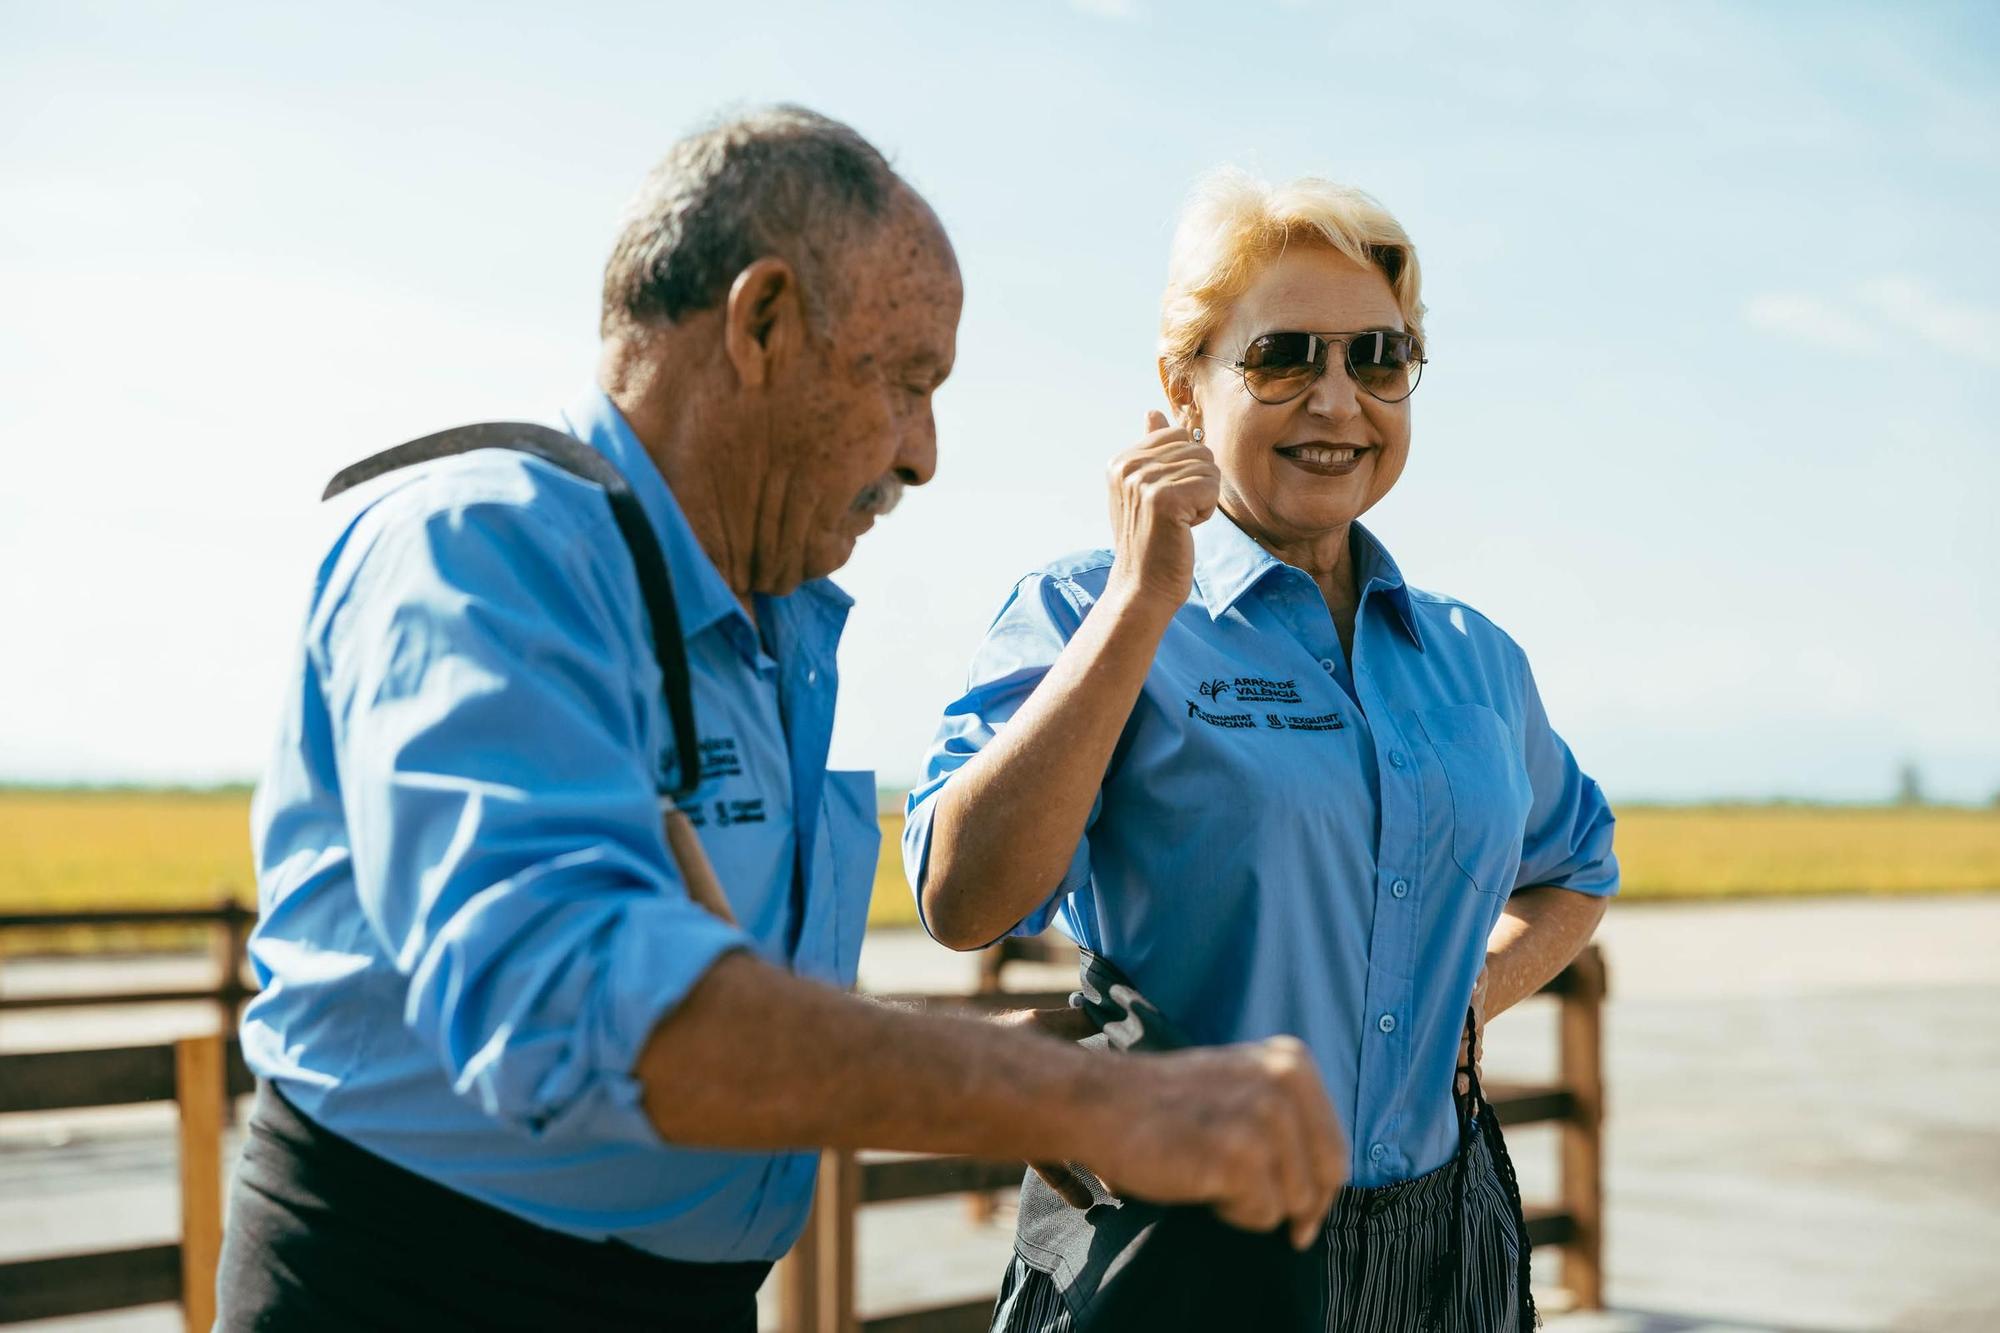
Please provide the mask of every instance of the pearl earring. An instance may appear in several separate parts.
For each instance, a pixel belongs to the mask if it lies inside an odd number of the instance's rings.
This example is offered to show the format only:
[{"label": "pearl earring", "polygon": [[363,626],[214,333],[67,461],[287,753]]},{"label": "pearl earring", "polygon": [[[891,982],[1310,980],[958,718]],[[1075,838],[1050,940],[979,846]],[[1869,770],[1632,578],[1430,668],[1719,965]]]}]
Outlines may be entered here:
[{"label": "pearl earring", "polygon": [[1203,430],[1199,425],[1192,429],[1191,438],[1193,442],[1198,444],[1203,442],[1204,438],[1204,434]]}]

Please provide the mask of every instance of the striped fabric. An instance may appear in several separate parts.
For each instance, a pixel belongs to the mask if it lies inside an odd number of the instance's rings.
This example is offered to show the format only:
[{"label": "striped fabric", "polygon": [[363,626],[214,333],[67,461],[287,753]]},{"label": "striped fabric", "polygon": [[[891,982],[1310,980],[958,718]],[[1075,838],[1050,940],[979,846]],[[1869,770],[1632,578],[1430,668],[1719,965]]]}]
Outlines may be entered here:
[{"label": "striped fabric", "polygon": [[[1520,1243],[1513,1203],[1483,1134],[1470,1142],[1459,1280],[1448,1285],[1457,1295],[1442,1311],[1427,1308],[1435,1265],[1451,1260],[1452,1234],[1460,1215],[1454,1195],[1459,1179],[1453,1162],[1419,1178],[1373,1189],[1343,1189],[1321,1237],[1327,1284],[1323,1333],[1530,1333],[1520,1327]],[[994,1333],[1104,1333],[1079,1329],[1054,1280],[1016,1255],[1005,1276],[991,1326]]]},{"label": "striped fabric", "polygon": [[1030,1266],[1017,1254],[1011,1262],[1004,1277],[995,1310],[991,1333],[1073,1333],[1074,1327],[1072,1316],[1054,1280],[1047,1274]]}]

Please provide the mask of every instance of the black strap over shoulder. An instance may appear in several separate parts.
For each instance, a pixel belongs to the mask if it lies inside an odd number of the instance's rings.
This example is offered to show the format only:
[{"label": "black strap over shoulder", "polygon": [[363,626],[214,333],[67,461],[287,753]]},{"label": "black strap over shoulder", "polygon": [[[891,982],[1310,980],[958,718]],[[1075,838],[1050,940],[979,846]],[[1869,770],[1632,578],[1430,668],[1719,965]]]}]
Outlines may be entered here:
[{"label": "black strap over shoulder", "polygon": [[630,555],[651,624],[653,642],[679,762],[678,781],[667,794],[679,801],[693,792],[699,783],[701,764],[686,651],[671,580],[658,540],[640,503],[617,468],[597,450],[560,431],[532,423],[494,422],[455,427],[385,450],[343,469],[329,482],[321,499],[330,499],[358,485],[408,466],[483,449],[504,449],[531,454],[603,489]]}]

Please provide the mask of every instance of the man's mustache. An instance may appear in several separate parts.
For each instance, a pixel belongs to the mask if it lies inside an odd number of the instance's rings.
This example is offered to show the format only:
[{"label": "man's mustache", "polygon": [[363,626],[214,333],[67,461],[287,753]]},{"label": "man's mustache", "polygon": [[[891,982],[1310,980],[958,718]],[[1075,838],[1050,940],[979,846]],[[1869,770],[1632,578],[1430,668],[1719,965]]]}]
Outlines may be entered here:
[{"label": "man's mustache", "polygon": [[893,474],[888,474],[866,487],[855,500],[853,507],[856,512],[874,517],[886,515],[898,505],[905,489],[905,483]]}]

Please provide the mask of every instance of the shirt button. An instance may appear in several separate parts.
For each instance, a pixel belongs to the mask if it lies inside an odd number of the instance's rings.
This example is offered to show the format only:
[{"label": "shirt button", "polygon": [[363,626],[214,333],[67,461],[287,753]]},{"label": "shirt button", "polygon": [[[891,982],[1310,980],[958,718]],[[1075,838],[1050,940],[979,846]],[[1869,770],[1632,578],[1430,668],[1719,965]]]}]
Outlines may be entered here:
[{"label": "shirt button", "polygon": [[1378,1143],[1372,1146],[1369,1154],[1372,1161],[1379,1163],[1386,1159],[1388,1151],[1385,1145]]},{"label": "shirt button", "polygon": [[1399,899],[1406,897],[1408,890],[1408,884],[1406,880],[1399,878],[1392,882],[1391,891],[1394,898]]},{"label": "shirt button", "polygon": [[818,677],[817,669],[808,669],[806,673],[806,680],[808,684],[816,684]]},{"label": "shirt button", "polygon": [[1378,1021],[1378,1027],[1385,1034],[1394,1032],[1397,1024],[1395,1017],[1391,1014],[1384,1013]]},{"label": "shirt button", "polygon": [[1406,758],[1403,752],[1399,750],[1392,750],[1389,755],[1389,760],[1393,768],[1402,769],[1406,764]]},{"label": "shirt button", "polygon": [[1336,663],[1330,658],[1321,658],[1319,664],[1327,673],[1334,673],[1336,670]]}]

